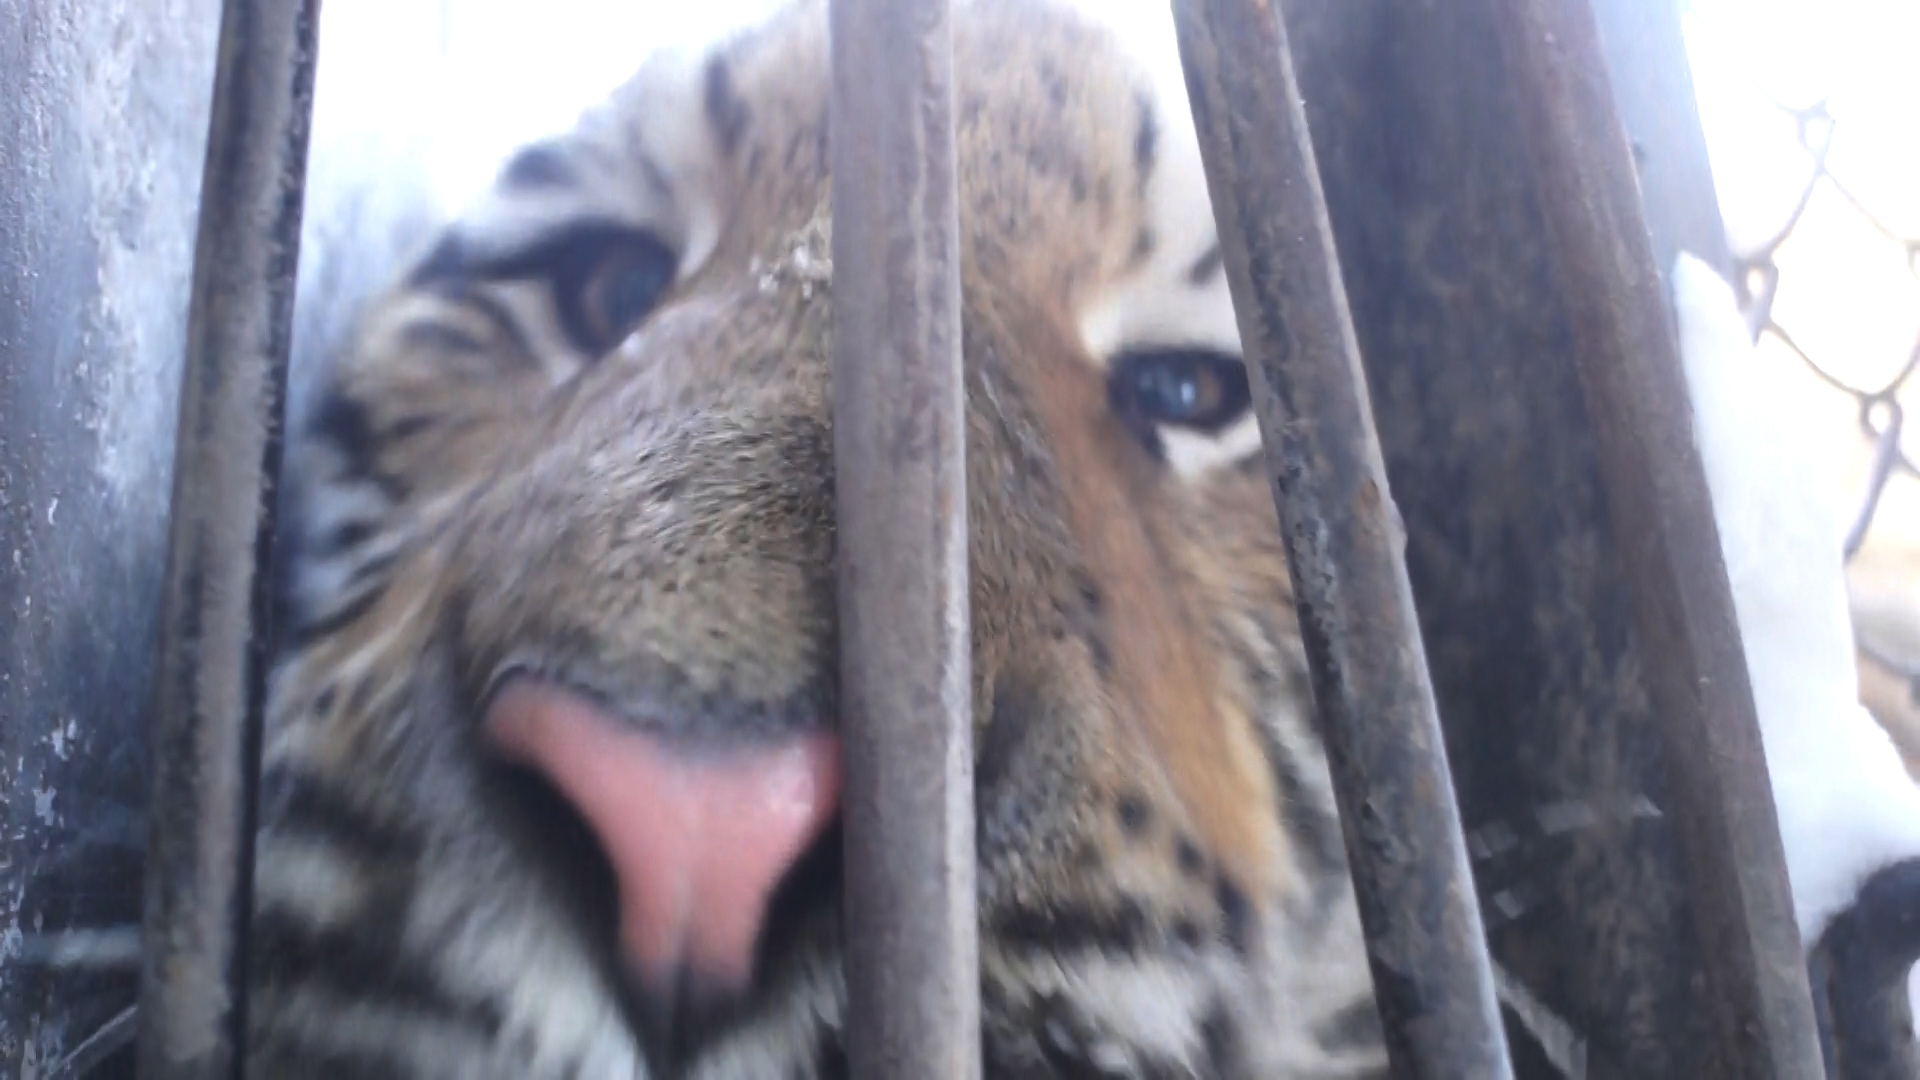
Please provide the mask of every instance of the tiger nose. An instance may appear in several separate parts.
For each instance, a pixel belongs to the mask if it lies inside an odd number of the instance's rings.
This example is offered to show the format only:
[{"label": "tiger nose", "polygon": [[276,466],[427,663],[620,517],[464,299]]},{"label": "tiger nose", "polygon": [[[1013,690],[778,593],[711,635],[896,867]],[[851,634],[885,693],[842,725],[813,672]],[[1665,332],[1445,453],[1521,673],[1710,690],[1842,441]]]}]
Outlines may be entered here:
[{"label": "tiger nose", "polygon": [[830,821],[839,800],[839,746],[835,736],[817,731],[728,751],[681,746],[612,715],[608,710],[565,688],[524,678],[511,680],[494,694],[483,719],[484,736],[499,752],[542,773],[581,814],[608,856],[618,886],[619,941],[627,966],[648,996],[670,1011],[681,997],[729,997],[750,987],[758,939],[773,892]]}]

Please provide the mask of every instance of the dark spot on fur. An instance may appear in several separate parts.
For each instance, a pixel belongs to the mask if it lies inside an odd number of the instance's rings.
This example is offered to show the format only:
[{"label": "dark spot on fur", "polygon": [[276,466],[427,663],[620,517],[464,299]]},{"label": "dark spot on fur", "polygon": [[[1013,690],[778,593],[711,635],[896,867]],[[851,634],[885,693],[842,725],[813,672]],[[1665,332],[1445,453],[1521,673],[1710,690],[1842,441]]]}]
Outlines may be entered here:
[{"label": "dark spot on fur", "polygon": [[372,682],[368,680],[362,680],[355,684],[348,694],[345,709],[349,714],[357,716],[365,713],[371,702],[374,690]]},{"label": "dark spot on fur", "polygon": [[1134,147],[1134,159],[1138,189],[1144,195],[1157,162],[1158,136],[1157,121],[1150,98],[1143,94],[1136,99],[1139,118]]},{"label": "dark spot on fur", "polygon": [[457,232],[448,231],[415,267],[406,280],[408,287],[424,289],[450,282],[461,281],[469,276],[469,267],[472,257],[468,246]]},{"label": "dark spot on fur", "polygon": [[1252,912],[1243,892],[1223,875],[1216,883],[1216,900],[1223,922],[1223,934],[1229,945],[1237,952],[1244,954],[1249,949]]},{"label": "dark spot on fur", "polygon": [[1176,841],[1176,857],[1181,871],[1187,875],[1197,877],[1204,873],[1206,866],[1206,860],[1197,846],[1190,838],[1183,836]]},{"label": "dark spot on fur", "polygon": [[685,482],[679,479],[665,480],[655,486],[646,494],[649,500],[655,502],[668,502],[678,497],[685,489]]},{"label": "dark spot on fur", "polygon": [[738,96],[732,83],[730,69],[723,57],[716,56],[707,64],[704,86],[704,105],[707,116],[715,131],[724,154],[731,156],[737,149],[750,119],[750,114],[745,104]]},{"label": "dark spot on fur", "polygon": [[316,716],[324,716],[331,711],[337,697],[337,688],[330,685],[321,690],[314,700],[312,708]]},{"label": "dark spot on fur", "polygon": [[434,425],[435,417],[425,415],[413,415],[398,419],[389,427],[389,437],[396,440],[405,440],[421,433]]},{"label": "dark spot on fur", "polygon": [[1132,265],[1137,266],[1150,258],[1154,251],[1157,243],[1155,235],[1151,228],[1143,227],[1136,236],[1134,244],[1129,256]]},{"label": "dark spot on fur", "polygon": [[558,142],[548,141],[529,145],[514,154],[502,171],[500,181],[503,186],[526,189],[533,189],[559,186],[574,182],[577,178],[564,150]]},{"label": "dark spot on fur", "polygon": [[1031,727],[1030,721],[1037,711],[1031,690],[1022,683],[1000,678],[994,686],[991,713],[976,747],[975,784],[978,790],[990,790],[1008,774]]},{"label": "dark spot on fur", "polygon": [[815,1054],[818,1072],[802,1070],[796,1072],[796,1077],[801,1079],[818,1076],[822,1080],[841,1080],[850,1075],[850,1068],[838,1032],[822,1023],[818,1030],[818,1041]]},{"label": "dark spot on fur", "polygon": [[1067,81],[1058,68],[1049,61],[1042,61],[1039,66],[1037,76],[1052,105],[1056,108],[1063,108],[1067,105],[1069,91]]},{"label": "dark spot on fur", "polygon": [[1209,284],[1223,269],[1223,256],[1219,244],[1215,243],[1192,264],[1187,275],[1189,283],[1197,287]]},{"label": "dark spot on fur", "polygon": [[365,407],[355,399],[337,391],[328,394],[313,414],[309,424],[309,435],[328,444],[344,458],[346,476],[350,479],[364,479],[380,481],[375,459],[378,446],[371,417]]},{"label": "dark spot on fur", "polygon": [[1175,922],[1172,931],[1174,939],[1184,948],[1197,950],[1200,946],[1202,941],[1202,934],[1198,925],[1192,919],[1182,918]]},{"label": "dark spot on fur", "polygon": [[1312,1035],[1321,1048],[1334,1052],[1358,1050],[1380,1046],[1384,1041],[1384,1032],[1377,1005],[1370,996],[1363,996],[1336,1012],[1317,1027]]},{"label": "dark spot on fur", "polygon": [[664,199],[673,197],[674,186],[666,171],[649,156],[643,153],[638,158],[642,174],[653,191]]},{"label": "dark spot on fur", "polygon": [[1104,600],[1102,592],[1098,584],[1091,577],[1083,575],[1079,576],[1076,582],[1081,602],[1089,613],[1097,617],[1101,610]]},{"label": "dark spot on fur", "polygon": [[1104,676],[1112,672],[1113,658],[1106,637],[1106,629],[1102,615],[1103,596],[1098,584],[1082,571],[1075,575],[1075,595],[1065,602],[1064,618],[1071,631],[1084,641],[1097,672]]},{"label": "dark spot on fur", "polygon": [[1111,674],[1114,664],[1112,653],[1104,635],[1095,629],[1085,635],[1084,640],[1095,668],[1103,677]]},{"label": "dark spot on fur", "polygon": [[1122,793],[1116,801],[1117,816],[1122,829],[1129,837],[1139,838],[1145,834],[1151,822],[1151,809],[1145,799],[1136,793]]},{"label": "dark spot on fur", "polygon": [[1242,1066],[1238,1043],[1225,1002],[1216,998],[1210,1005],[1200,1024],[1203,1048],[1208,1066],[1203,1075],[1216,1076],[1234,1075]]}]

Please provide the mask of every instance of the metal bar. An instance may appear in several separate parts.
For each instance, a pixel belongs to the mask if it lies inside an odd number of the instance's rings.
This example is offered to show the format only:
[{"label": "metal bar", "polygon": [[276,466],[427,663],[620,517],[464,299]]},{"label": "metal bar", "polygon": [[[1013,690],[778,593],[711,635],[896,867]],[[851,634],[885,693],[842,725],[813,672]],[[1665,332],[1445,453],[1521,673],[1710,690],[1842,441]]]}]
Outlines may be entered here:
[{"label": "metal bar", "polygon": [[1671,0],[1651,4],[1643,0],[1593,0],[1593,9],[1609,69],[1621,76],[1613,81],[1615,104],[1629,137],[1641,191],[1640,204],[1648,224],[1656,265],[1665,275],[1682,251],[1690,252],[1730,279],[1733,275],[1733,256],[1726,236],[1695,93],[1682,22],[1684,4]]},{"label": "metal bar", "polygon": [[220,29],[181,394],[156,686],[153,786],[141,987],[139,1069],[143,1080],[224,1080],[241,1075],[245,1036],[245,945],[251,899],[252,845],[269,614],[267,560],[273,527],[269,486],[277,472],[315,64],[317,0],[225,0]]},{"label": "metal bar", "polygon": [[836,476],[841,730],[843,742],[849,1065],[855,1078],[972,1080],[980,1075],[967,526],[958,234],[949,7],[947,0],[832,0],[833,402]]},{"label": "metal bar", "polygon": [[1512,1075],[1479,911],[1402,552],[1405,538],[1390,494],[1282,17],[1267,0],[1174,0],[1178,39],[1296,593],[1296,601],[1395,1077],[1502,1078]]},{"label": "metal bar", "polygon": [[1648,692],[1664,743],[1669,771],[1667,790],[1682,879],[1697,913],[1705,984],[1697,999],[1711,1017],[1719,1076],[1786,1079],[1822,1076],[1812,1006],[1783,862],[1783,851],[1742,647],[1659,268],[1655,265],[1627,139],[1617,114],[1589,0],[1498,0],[1499,46],[1515,83],[1520,129],[1541,204],[1552,271],[1573,332],[1571,346],[1593,427],[1607,505],[1621,549]]}]

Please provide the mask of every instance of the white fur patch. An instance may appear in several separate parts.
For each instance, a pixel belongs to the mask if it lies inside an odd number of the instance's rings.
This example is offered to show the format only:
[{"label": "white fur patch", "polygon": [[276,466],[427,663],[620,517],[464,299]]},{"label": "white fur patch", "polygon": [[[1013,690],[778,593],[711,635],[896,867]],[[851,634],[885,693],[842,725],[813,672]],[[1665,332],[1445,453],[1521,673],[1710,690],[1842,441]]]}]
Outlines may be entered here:
[{"label": "white fur patch", "polygon": [[[1147,223],[1155,242],[1153,252],[1142,264],[1081,314],[1081,338],[1090,353],[1104,364],[1123,351],[1154,347],[1211,349],[1232,356],[1241,356],[1240,336],[1225,273],[1217,267],[1196,282],[1194,268],[1217,253],[1217,232],[1189,103],[1173,37],[1171,19],[1111,20],[1099,7],[1083,1],[1080,6],[1112,29],[1148,79],[1157,134],[1155,164],[1146,187]],[[1159,429],[1171,466],[1182,476],[1193,477],[1258,452],[1262,442],[1251,412],[1240,421],[1212,435],[1164,425]]]},{"label": "white fur patch", "polygon": [[260,845],[256,875],[260,906],[281,908],[302,923],[319,928],[333,928],[364,916],[365,883],[358,863],[326,842],[280,833],[269,843]]}]

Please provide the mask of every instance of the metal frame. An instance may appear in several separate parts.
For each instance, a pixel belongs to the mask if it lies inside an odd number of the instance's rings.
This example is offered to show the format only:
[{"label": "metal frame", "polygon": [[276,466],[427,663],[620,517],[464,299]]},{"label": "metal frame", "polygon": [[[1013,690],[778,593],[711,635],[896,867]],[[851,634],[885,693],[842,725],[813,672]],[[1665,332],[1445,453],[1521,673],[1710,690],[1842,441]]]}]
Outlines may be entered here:
[{"label": "metal frame", "polygon": [[[848,899],[849,1061],[857,1077],[979,1076],[963,376],[949,0],[832,0],[836,475]],[[1465,720],[1441,721],[1397,510],[1347,293],[1340,208],[1330,211],[1301,93],[1280,8],[1267,0],[1174,0],[1182,55],[1248,361],[1396,1077],[1513,1076],[1462,819],[1477,789],[1457,789],[1446,741]],[[1664,786],[1695,930],[1710,1048],[1671,1061],[1711,1061],[1715,1077],[1820,1076],[1819,1049],[1729,592],[1686,410],[1671,327],[1589,0],[1487,0],[1530,168],[1616,539],[1622,534],[1633,627],[1671,781]],[[243,1061],[245,944],[264,660],[271,642],[265,586],[293,281],[315,60],[315,0],[225,0],[204,188],[180,425],[157,694],[154,809],[142,991],[141,1072],[146,1078],[233,1077]],[[1580,969],[1659,998],[1680,962]],[[1873,969],[1879,994],[1892,980],[1860,954],[1849,923],[1828,952]]]},{"label": "metal frame", "polygon": [[832,0],[833,349],[832,362],[845,881],[845,962],[849,993],[848,1057],[853,1077],[964,1080],[980,1075],[965,425],[949,0]]},{"label": "metal frame", "polygon": [[1397,1077],[1511,1077],[1481,918],[1402,551],[1406,538],[1392,501],[1284,24],[1278,8],[1261,0],[1174,0],[1178,40],[1292,579],[1299,619],[1390,1055]]},{"label": "metal frame", "polygon": [[1645,665],[1644,676],[1672,775],[1666,794],[1688,893],[1696,906],[1705,984],[1702,997],[1725,1074],[1752,1079],[1818,1077],[1822,1066],[1779,830],[1746,664],[1661,272],[1655,265],[1628,143],[1617,115],[1593,12],[1587,0],[1504,0],[1496,5],[1502,52],[1519,86],[1520,127],[1541,201],[1552,268],[1573,332],[1573,355],[1592,422],[1609,512],[1616,534],[1637,538],[1622,547],[1625,575]]},{"label": "metal frame", "polygon": [[244,1048],[246,940],[250,918],[253,839],[266,663],[272,646],[268,565],[273,537],[270,484],[277,477],[315,68],[318,0],[227,0],[223,6],[196,248],[163,595],[153,743],[154,777],[140,996],[139,1069],[143,1080],[210,1080],[241,1075]]}]

